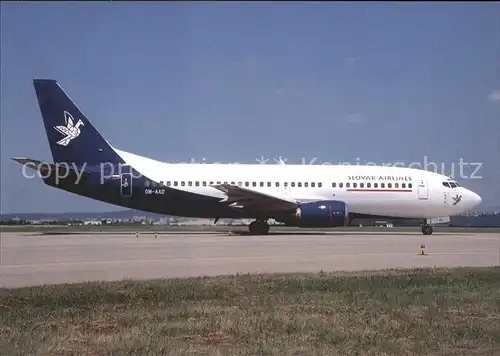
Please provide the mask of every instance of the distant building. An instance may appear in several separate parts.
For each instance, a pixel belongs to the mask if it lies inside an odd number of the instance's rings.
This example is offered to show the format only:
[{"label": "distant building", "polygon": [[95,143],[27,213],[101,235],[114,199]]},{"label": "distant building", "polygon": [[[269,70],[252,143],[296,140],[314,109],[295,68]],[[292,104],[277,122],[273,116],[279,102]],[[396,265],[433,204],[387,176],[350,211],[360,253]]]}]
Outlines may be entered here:
[{"label": "distant building", "polygon": [[381,221],[377,220],[373,222],[373,225],[379,227],[394,227],[394,224],[392,222],[386,221]]},{"label": "distant building", "polygon": [[84,220],[84,225],[102,225],[102,221],[100,220],[86,220],[85,222]]}]

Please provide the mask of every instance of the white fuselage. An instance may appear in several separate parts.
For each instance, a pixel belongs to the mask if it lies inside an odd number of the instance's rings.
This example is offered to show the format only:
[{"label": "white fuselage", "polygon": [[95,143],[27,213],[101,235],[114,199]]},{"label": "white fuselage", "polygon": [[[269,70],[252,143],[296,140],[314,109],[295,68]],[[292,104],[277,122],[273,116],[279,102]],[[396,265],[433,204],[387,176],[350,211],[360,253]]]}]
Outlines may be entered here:
[{"label": "white fuselage", "polygon": [[244,164],[174,164],[162,162],[119,150],[113,149],[131,166],[141,174],[148,177],[153,181],[171,188],[201,195],[224,199],[227,195],[210,185],[225,183],[236,185],[258,192],[278,197],[304,202],[331,200],[343,201],[348,205],[350,213],[407,218],[430,218],[456,215],[474,208],[481,202],[481,198],[473,192],[457,185],[454,181],[443,175],[428,171],[399,167],[327,165],[284,165]]}]

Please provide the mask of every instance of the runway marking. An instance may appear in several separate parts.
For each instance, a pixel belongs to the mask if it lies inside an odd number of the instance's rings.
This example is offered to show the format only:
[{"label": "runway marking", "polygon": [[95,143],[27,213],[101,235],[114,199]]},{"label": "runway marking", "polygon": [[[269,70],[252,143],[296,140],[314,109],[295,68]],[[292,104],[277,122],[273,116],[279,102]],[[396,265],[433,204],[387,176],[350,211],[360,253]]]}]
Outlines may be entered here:
[{"label": "runway marking", "polygon": [[[108,247],[115,244],[117,240],[99,240],[94,244],[90,244],[95,241],[89,241],[86,243],[75,242],[70,244],[61,245],[54,242],[48,245],[45,240],[38,243],[33,243],[21,244],[17,242],[14,244],[8,244],[4,243],[0,248],[0,252],[6,252],[10,249],[65,249],[69,248],[73,249],[88,248],[96,249]],[[304,241],[299,238],[285,241],[280,237],[278,238],[238,239],[233,236],[214,236],[209,239],[197,240],[195,242],[199,244],[213,245],[214,241],[220,239],[230,243],[241,244],[242,247],[258,242],[266,246],[286,243],[294,246],[301,245],[305,245],[309,246],[311,242]],[[185,246],[193,241],[183,240],[154,239],[150,240],[134,240],[127,241],[120,241],[120,247],[129,247],[127,246],[141,247],[166,246],[164,247],[181,246]],[[357,240],[347,238],[334,240],[322,237],[314,238],[314,243],[329,244],[338,244],[342,243],[357,244],[375,244],[388,243],[387,239],[371,238],[367,238],[364,236]],[[498,240],[497,236],[475,236],[475,240],[468,236],[455,236],[456,239],[466,243],[476,243],[482,239],[487,240]],[[405,240],[400,243],[409,244],[420,244],[414,240]],[[433,243],[438,244],[442,244],[446,242],[434,239]]]},{"label": "runway marking", "polygon": [[[154,259],[113,260],[107,261],[85,261],[63,262],[54,262],[23,264],[16,264],[0,265],[1,268],[40,267],[51,266],[89,265],[108,264],[143,263],[147,263],[168,261],[177,260],[175,261],[190,260],[215,260],[213,261],[230,260],[259,259],[275,259],[322,256],[336,256],[340,257],[353,256],[365,257],[372,256],[420,256],[418,252],[413,253],[334,253],[312,254],[277,255],[271,256],[236,256],[214,257],[186,257],[182,258],[174,257],[169,257]],[[496,252],[429,252],[422,259],[433,256],[454,255],[488,255],[497,256]]]}]

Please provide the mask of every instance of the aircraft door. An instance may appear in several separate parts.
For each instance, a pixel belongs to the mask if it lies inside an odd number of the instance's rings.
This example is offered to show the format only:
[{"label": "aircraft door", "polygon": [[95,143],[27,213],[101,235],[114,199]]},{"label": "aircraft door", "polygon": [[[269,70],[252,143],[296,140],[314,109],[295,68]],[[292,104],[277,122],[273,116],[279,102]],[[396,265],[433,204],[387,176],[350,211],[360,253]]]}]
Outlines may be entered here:
[{"label": "aircraft door", "polygon": [[131,167],[127,165],[121,167],[121,196],[126,198],[132,196],[132,178]]},{"label": "aircraft door", "polygon": [[428,188],[427,181],[425,180],[419,180],[417,190],[418,188],[418,198],[422,200],[427,200],[428,198]]}]

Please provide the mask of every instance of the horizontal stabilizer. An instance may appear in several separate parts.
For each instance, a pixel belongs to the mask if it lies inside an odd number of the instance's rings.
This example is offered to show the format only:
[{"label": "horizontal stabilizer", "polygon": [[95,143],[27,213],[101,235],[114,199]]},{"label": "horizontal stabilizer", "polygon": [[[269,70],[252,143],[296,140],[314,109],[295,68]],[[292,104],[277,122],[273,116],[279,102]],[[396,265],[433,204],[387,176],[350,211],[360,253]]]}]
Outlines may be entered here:
[{"label": "horizontal stabilizer", "polygon": [[[45,162],[25,157],[12,157],[11,159],[27,167],[40,173],[44,177],[48,177],[57,171],[57,175],[60,177],[68,177],[70,173],[73,173],[82,175],[82,173],[79,173],[69,164],[60,163],[56,164]],[[87,176],[89,172],[83,172],[83,176]]]},{"label": "horizontal stabilizer", "polygon": [[11,159],[23,165],[30,163],[30,168],[35,169],[39,166],[43,164],[46,165],[51,163],[45,163],[41,161],[36,160],[25,157],[12,157]]}]

